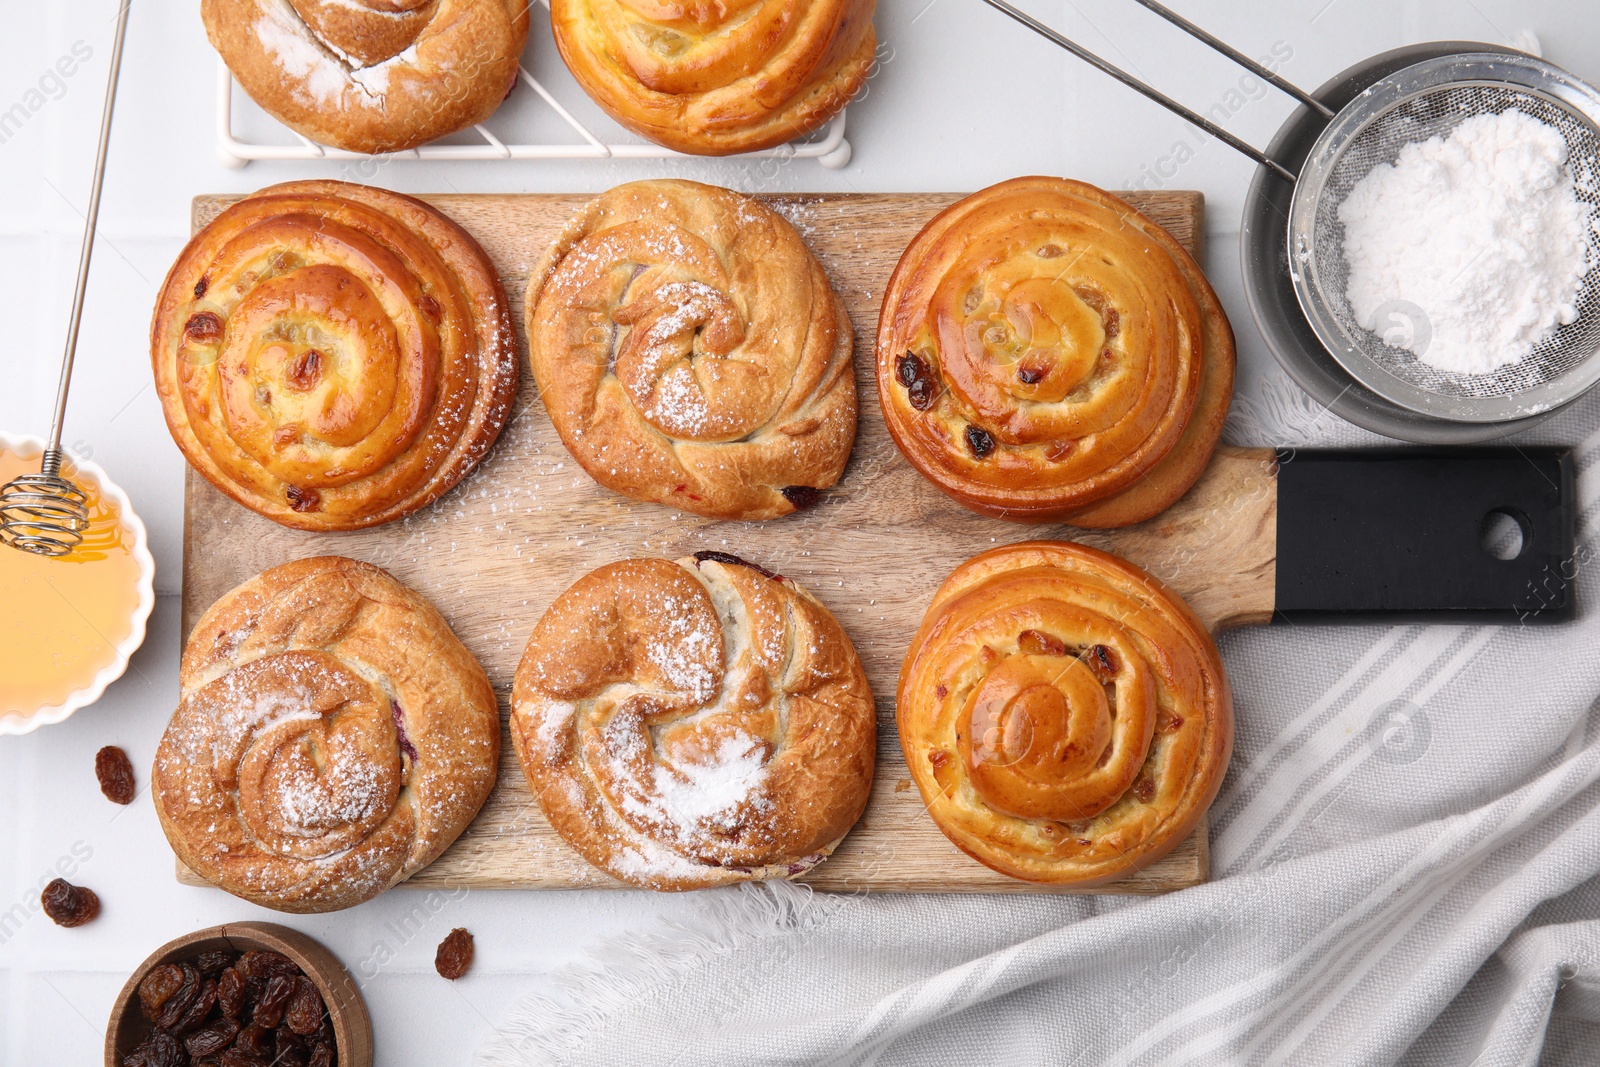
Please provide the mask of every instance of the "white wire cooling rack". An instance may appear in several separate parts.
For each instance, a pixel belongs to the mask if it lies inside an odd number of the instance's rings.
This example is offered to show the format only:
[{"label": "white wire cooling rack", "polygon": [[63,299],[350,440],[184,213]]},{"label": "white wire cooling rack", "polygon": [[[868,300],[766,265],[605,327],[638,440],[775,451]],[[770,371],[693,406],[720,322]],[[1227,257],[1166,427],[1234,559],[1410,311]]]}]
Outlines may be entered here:
[{"label": "white wire cooling rack", "polygon": [[[484,141],[467,144],[430,144],[383,156],[384,160],[666,160],[670,158],[695,158],[645,141],[610,145],[577,119],[526,67],[518,66],[519,78],[577,134],[583,141],[524,144],[506,133],[496,134],[481,123],[473,128]],[[216,77],[216,140],[223,164],[237,168],[257,160],[368,160],[372,156],[321,145],[277,123],[271,123],[293,138],[293,142],[273,144],[243,139],[234,129],[234,77],[220,60]],[[774,158],[815,161],[833,170],[850,162],[850,141],[845,140],[845,111],[840,113],[813,138],[732,158]]]}]

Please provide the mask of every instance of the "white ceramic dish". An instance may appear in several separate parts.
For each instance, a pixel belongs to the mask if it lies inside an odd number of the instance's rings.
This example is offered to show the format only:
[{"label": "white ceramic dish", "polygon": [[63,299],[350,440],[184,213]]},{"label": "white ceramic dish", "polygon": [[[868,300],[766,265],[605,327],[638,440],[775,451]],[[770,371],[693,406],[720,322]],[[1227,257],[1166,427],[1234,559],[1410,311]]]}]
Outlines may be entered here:
[{"label": "white ceramic dish", "polygon": [[[0,715],[0,735],[25,735],[41,726],[61,722],[77,710],[98,700],[108,686],[125,672],[132,655],[144,641],[147,622],[154,605],[154,562],[149,550],[146,528],[135,512],[125,492],[111,481],[104,470],[93,462],[74,458],[75,476],[95,486],[103,497],[115,504],[131,540],[132,555],[139,567],[138,598],[128,636],[117,646],[115,659],[100,670],[88,685],[74,691],[62,704],[39,708],[31,715]],[[0,433],[0,450],[26,455],[42,454],[46,443],[37,437]],[[15,551],[1,545],[0,551]]]}]

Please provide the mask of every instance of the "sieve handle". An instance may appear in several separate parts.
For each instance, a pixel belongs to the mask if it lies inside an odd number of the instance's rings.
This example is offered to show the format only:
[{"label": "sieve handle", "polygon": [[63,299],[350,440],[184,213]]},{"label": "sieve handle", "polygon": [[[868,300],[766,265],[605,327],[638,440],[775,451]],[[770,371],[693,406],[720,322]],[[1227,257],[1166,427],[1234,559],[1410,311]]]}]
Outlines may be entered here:
[{"label": "sieve handle", "polygon": [[[1580,560],[1575,553],[1576,501],[1573,461],[1569,450],[1551,448],[1279,451],[1275,622],[1403,622],[1523,624],[1568,621],[1575,615],[1574,581]],[[1509,516],[1523,535],[1521,551],[1512,559],[1498,559],[1484,545],[1485,522],[1496,512]]]},{"label": "sieve handle", "polygon": [[[1208,119],[1035,19],[1005,0],[983,0],[989,5],[1099,70],[1150,99],[1265,167],[1293,185],[1298,176],[1259,149],[1229,132]],[[1253,72],[1314,108],[1326,118],[1331,118],[1334,113],[1312,97],[1197,26],[1152,0],[1136,0],[1141,4]]]}]

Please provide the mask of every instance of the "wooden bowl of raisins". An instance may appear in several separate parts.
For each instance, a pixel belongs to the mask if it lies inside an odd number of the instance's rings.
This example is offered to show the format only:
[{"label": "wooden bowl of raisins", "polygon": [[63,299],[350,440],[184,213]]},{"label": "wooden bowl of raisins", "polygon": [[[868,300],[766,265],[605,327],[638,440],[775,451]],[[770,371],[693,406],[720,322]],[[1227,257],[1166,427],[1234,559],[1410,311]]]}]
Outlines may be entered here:
[{"label": "wooden bowl of raisins", "polygon": [[147,958],[126,983],[115,1004],[106,1032],[105,1067],[373,1067],[374,1047],[369,1013],[353,977],[331,952],[311,938],[285,926],[259,922],[241,922],[201,930],[169,942]]}]

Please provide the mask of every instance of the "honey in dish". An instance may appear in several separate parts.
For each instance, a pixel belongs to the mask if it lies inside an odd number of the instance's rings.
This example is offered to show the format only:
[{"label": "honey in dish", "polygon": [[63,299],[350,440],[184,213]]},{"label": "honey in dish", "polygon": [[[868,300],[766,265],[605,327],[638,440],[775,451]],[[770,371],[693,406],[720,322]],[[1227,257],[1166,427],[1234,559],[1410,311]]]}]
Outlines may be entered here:
[{"label": "honey in dish", "polygon": [[[117,660],[117,647],[129,635],[138,603],[141,569],[117,506],[101,497],[98,486],[70,470],[62,471],[87,493],[90,525],[82,543],[67,557],[46,557],[0,545],[0,694],[0,716],[29,716],[41,709],[62,704],[74,691],[87,687],[101,670]],[[19,475],[38,471],[40,457],[0,449],[0,486]]]}]

